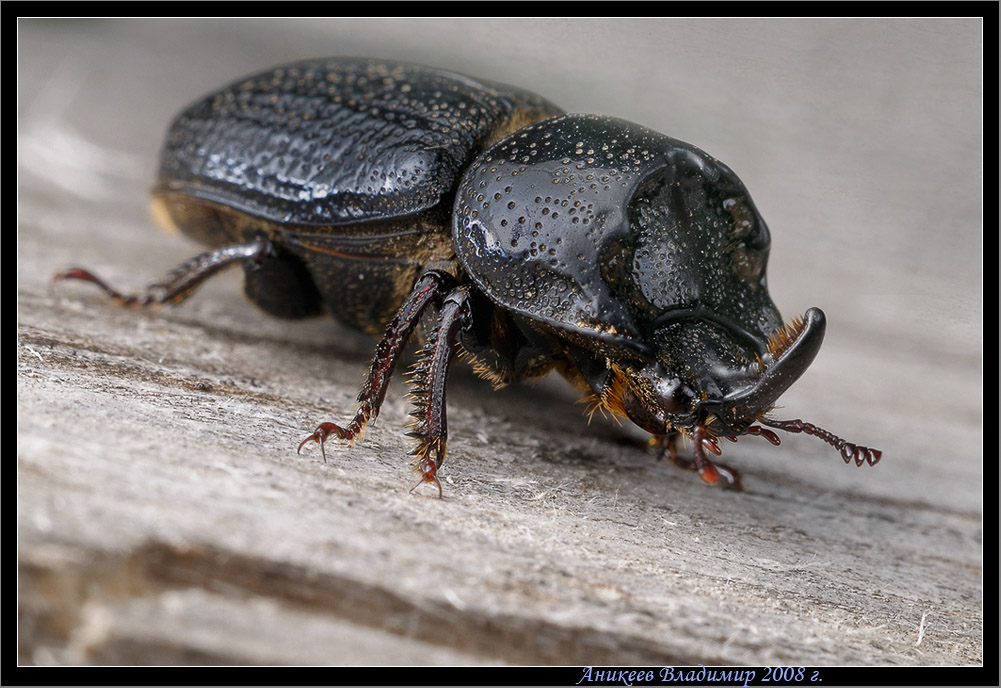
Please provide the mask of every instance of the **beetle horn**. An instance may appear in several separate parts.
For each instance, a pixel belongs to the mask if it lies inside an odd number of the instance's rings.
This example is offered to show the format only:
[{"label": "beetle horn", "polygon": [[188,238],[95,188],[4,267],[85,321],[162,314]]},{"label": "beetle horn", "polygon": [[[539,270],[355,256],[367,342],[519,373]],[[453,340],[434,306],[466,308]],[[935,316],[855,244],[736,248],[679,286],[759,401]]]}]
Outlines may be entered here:
[{"label": "beetle horn", "polygon": [[725,407],[746,410],[767,410],[799,378],[812,362],[819,350],[826,330],[826,317],[819,308],[810,308],[801,319],[794,320],[789,326],[779,331],[770,339],[768,347],[774,357],[773,361],[765,366],[764,371],[754,385],[744,391],[725,399]]},{"label": "beetle horn", "polygon": [[[780,330],[769,340],[768,349],[776,358],[766,369],[759,381],[751,389],[737,397],[743,408],[768,409],[778,398],[808,367],[818,352],[825,332],[826,320],[822,310],[811,307],[800,321],[793,321],[788,328]],[[881,458],[882,454],[880,450],[850,442],[814,424],[800,420],[774,420],[760,417],[759,421],[763,425],[793,433],[803,433],[817,437],[840,451],[842,457],[846,463],[854,461],[858,467],[864,464],[875,465]],[[747,430],[748,434],[761,435],[774,444],[779,444],[779,438],[774,432],[757,426],[752,426]]]}]

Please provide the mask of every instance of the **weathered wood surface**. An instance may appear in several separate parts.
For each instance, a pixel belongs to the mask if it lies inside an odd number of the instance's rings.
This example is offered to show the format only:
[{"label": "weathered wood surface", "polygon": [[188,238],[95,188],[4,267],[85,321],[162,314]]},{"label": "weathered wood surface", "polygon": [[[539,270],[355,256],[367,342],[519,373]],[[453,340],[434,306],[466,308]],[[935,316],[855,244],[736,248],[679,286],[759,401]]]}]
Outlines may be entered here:
[{"label": "weathered wood surface", "polygon": [[[26,22],[19,25],[18,330],[18,525],[20,662],[28,663],[978,664],[982,655],[982,41],[976,21],[543,22]],[[442,501],[426,488],[411,494],[401,383],[395,384],[377,424],[353,450],[333,449],[326,465],[312,447],[297,457],[294,445],[320,421],[348,417],[373,343],[323,319],[294,325],[265,318],[244,301],[236,274],[216,280],[180,309],[143,314],[115,309],[82,283],[48,291],[48,276],[69,264],[88,265],[118,285],[139,287],[197,250],[185,239],[155,233],[144,209],[162,131],[178,107],[242,74],[293,59],[327,54],[369,55],[431,63],[536,90],[570,110],[614,114],[693,142],[726,160],[747,184],[772,229],[771,292],[787,316],[819,304],[830,317],[828,341],[810,372],[783,399],[784,410],[885,451],[877,468],[855,469],[814,439],[789,436],[778,449],[754,437],[725,447],[726,458],[744,471],[746,493],[715,491],[623,440],[632,432],[598,420],[588,425],[572,392],[556,380],[495,392],[460,366],[449,388],[450,451]]]}]

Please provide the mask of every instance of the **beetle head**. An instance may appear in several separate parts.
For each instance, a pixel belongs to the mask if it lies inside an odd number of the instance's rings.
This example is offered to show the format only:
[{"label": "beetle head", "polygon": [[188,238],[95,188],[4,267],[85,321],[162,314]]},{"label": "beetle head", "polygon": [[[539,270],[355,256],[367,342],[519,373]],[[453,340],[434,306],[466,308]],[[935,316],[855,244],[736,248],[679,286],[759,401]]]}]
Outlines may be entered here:
[{"label": "beetle head", "polygon": [[706,321],[673,323],[657,332],[666,340],[688,336],[693,347],[678,350],[676,339],[666,351],[683,352],[669,355],[663,353],[654,360],[638,366],[615,366],[611,382],[600,403],[629,418],[639,426],[656,436],[666,436],[675,431],[685,432],[695,443],[695,466],[705,481],[717,483],[718,470],[705,456],[705,449],[720,453],[715,438],[723,435],[732,439],[745,434],[761,435],[777,446],[780,442],[778,435],[756,423],[790,432],[814,435],[839,450],[845,462],[874,465],[882,458],[879,450],[849,442],[813,424],[799,420],[776,420],[766,417],[779,397],[802,375],[819,351],[826,328],[825,316],[820,309],[810,308],[803,317],[776,331],[768,340],[767,352],[754,363],[740,367],[731,366],[733,353],[740,350],[738,339],[727,336],[724,328]]},{"label": "beetle head", "polygon": [[671,140],[662,148],[661,162],[638,181],[626,206],[627,231],[606,242],[601,261],[602,279],[609,286],[614,302],[627,304],[644,350],[637,365],[621,360],[614,377],[621,382],[613,395],[620,403],[617,410],[655,434],[701,426],[711,435],[739,435],[759,419],[812,361],[824,338],[824,314],[811,309],[805,318],[785,326],[768,293],[765,274],[770,240],[768,229],[742,183],[729,168],[697,148]]},{"label": "beetle head", "polygon": [[825,333],[825,318],[822,311],[812,307],[803,317],[776,331],[766,344],[766,351],[758,353],[753,337],[734,326],[706,316],[698,318],[689,313],[677,314],[661,323],[654,336],[658,352],[654,360],[638,365],[616,366],[609,404],[654,435],[663,435],[674,429],[688,430],[701,425],[713,436],[734,436],[743,434],[769,411],[777,400],[805,371],[819,350]]}]

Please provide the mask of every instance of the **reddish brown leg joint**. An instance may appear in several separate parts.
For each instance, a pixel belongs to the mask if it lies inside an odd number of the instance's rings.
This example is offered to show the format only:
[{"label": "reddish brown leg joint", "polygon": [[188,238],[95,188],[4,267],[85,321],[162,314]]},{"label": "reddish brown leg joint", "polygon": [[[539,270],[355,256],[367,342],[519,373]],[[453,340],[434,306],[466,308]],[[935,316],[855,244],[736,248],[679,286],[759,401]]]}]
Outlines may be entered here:
[{"label": "reddish brown leg joint", "polygon": [[718,438],[709,435],[703,426],[696,426],[692,433],[694,459],[688,459],[681,457],[677,454],[677,440],[681,433],[673,432],[661,439],[661,455],[666,454],[672,463],[680,467],[698,472],[700,476],[706,483],[740,491],[742,487],[739,471],[728,465],[711,461],[706,454],[706,450],[718,456],[722,453],[718,443]]},{"label": "reddish brown leg joint", "polygon": [[692,434],[695,468],[704,482],[711,485],[717,485],[719,478],[719,474],[716,468],[706,455],[703,443],[707,438],[707,432],[704,426],[699,425],[692,429]]}]

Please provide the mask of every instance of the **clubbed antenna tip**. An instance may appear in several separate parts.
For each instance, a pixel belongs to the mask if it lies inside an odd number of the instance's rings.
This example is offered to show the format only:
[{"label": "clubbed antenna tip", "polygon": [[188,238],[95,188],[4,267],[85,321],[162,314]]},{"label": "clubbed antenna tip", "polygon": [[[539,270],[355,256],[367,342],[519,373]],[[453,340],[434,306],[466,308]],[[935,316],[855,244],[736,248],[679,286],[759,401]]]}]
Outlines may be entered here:
[{"label": "clubbed antenna tip", "polygon": [[[872,466],[879,462],[883,453],[877,449],[855,444],[847,441],[822,428],[799,419],[791,420],[780,420],[760,419],[762,424],[792,433],[803,433],[817,437],[839,450],[845,463],[850,463],[853,459],[858,467],[866,463]],[[764,434],[760,432],[752,434]]]}]

